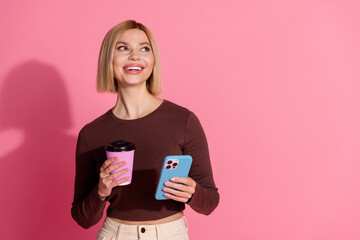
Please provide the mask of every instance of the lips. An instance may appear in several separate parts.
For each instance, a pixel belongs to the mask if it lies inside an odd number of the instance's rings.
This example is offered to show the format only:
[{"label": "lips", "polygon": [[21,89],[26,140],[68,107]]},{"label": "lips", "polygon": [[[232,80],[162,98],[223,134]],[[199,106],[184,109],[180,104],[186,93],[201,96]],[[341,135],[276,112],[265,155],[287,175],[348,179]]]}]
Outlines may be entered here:
[{"label": "lips", "polygon": [[128,64],[123,67],[123,68],[126,73],[131,74],[138,74],[145,68],[142,65],[138,64]]}]

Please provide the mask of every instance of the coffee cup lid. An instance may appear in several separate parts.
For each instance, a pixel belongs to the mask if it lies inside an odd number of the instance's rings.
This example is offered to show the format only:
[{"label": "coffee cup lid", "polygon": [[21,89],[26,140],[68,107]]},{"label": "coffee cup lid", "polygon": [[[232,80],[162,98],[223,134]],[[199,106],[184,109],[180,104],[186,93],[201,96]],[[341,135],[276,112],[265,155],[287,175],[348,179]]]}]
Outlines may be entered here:
[{"label": "coffee cup lid", "polygon": [[120,140],[113,142],[106,145],[105,150],[108,151],[113,152],[117,152],[130,151],[135,149],[135,145],[132,143],[125,140]]}]

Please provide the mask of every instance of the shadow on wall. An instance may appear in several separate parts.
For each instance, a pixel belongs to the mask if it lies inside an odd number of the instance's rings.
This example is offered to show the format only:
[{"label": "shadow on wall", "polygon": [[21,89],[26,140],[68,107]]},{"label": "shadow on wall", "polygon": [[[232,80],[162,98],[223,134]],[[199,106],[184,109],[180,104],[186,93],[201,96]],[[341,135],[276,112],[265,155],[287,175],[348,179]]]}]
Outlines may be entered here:
[{"label": "shadow on wall", "polygon": [[71,239],[73,230],[78,228],[71,218],[70,211],[73,191],[74,169],[74,156],[76,140],[74,136],[69,136],[65,133],[71,126],[68,96],[61,76],[53,66],[34,60],[29,60],[12,69],[3,81],[0,92],[0,132],[9,129],[17,129],[23,131],[24,139],[20,146],[0,159],[0,181],[1,187],[0,210],[0,230],[2,239]]}]

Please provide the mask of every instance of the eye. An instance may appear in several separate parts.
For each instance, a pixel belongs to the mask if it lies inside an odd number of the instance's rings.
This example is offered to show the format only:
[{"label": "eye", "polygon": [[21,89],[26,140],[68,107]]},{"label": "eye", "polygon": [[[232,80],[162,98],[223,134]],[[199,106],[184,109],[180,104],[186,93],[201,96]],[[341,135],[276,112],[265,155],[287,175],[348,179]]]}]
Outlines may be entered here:
[{"label": "eye", "polygon": [[127,46],[120,46],[116,48],[118,49],[117,50],[121,51],[125,51],[128,50]]},{"label": "eye", "polygon": [[139,50],[142,52],[149,52],[151,49],[148,47],[144,47]]}]

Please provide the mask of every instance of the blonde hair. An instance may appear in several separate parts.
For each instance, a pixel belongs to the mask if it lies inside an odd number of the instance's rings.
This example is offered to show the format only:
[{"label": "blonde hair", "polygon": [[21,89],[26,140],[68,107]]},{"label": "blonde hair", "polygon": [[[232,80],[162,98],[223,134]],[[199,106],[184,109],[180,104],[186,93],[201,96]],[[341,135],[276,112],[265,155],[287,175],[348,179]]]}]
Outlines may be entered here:
[{"label": "blonde hair", "polygon": [[116,43],[119,38],[126,30],[133,29],[138,29],[144,31],[148,38],[153,52],[155,61],[154,62],[153,70],[149,78],[147,79],[146,84],[147,89],[151,94],[156,96],[161,93],[162,88],[161,73],[159,52],[157,46],[155,39],[149,29],[142,24],[137,22],[133,20],[127,20],[116,25],[108,31],[102,43],[99,55],[98,63],[97,78],[97,90],[100,92],[107,92],[105,91],[116,93],[118,92],[118,85],[117,81],[114,76],[113,61],[113,57]]}]

